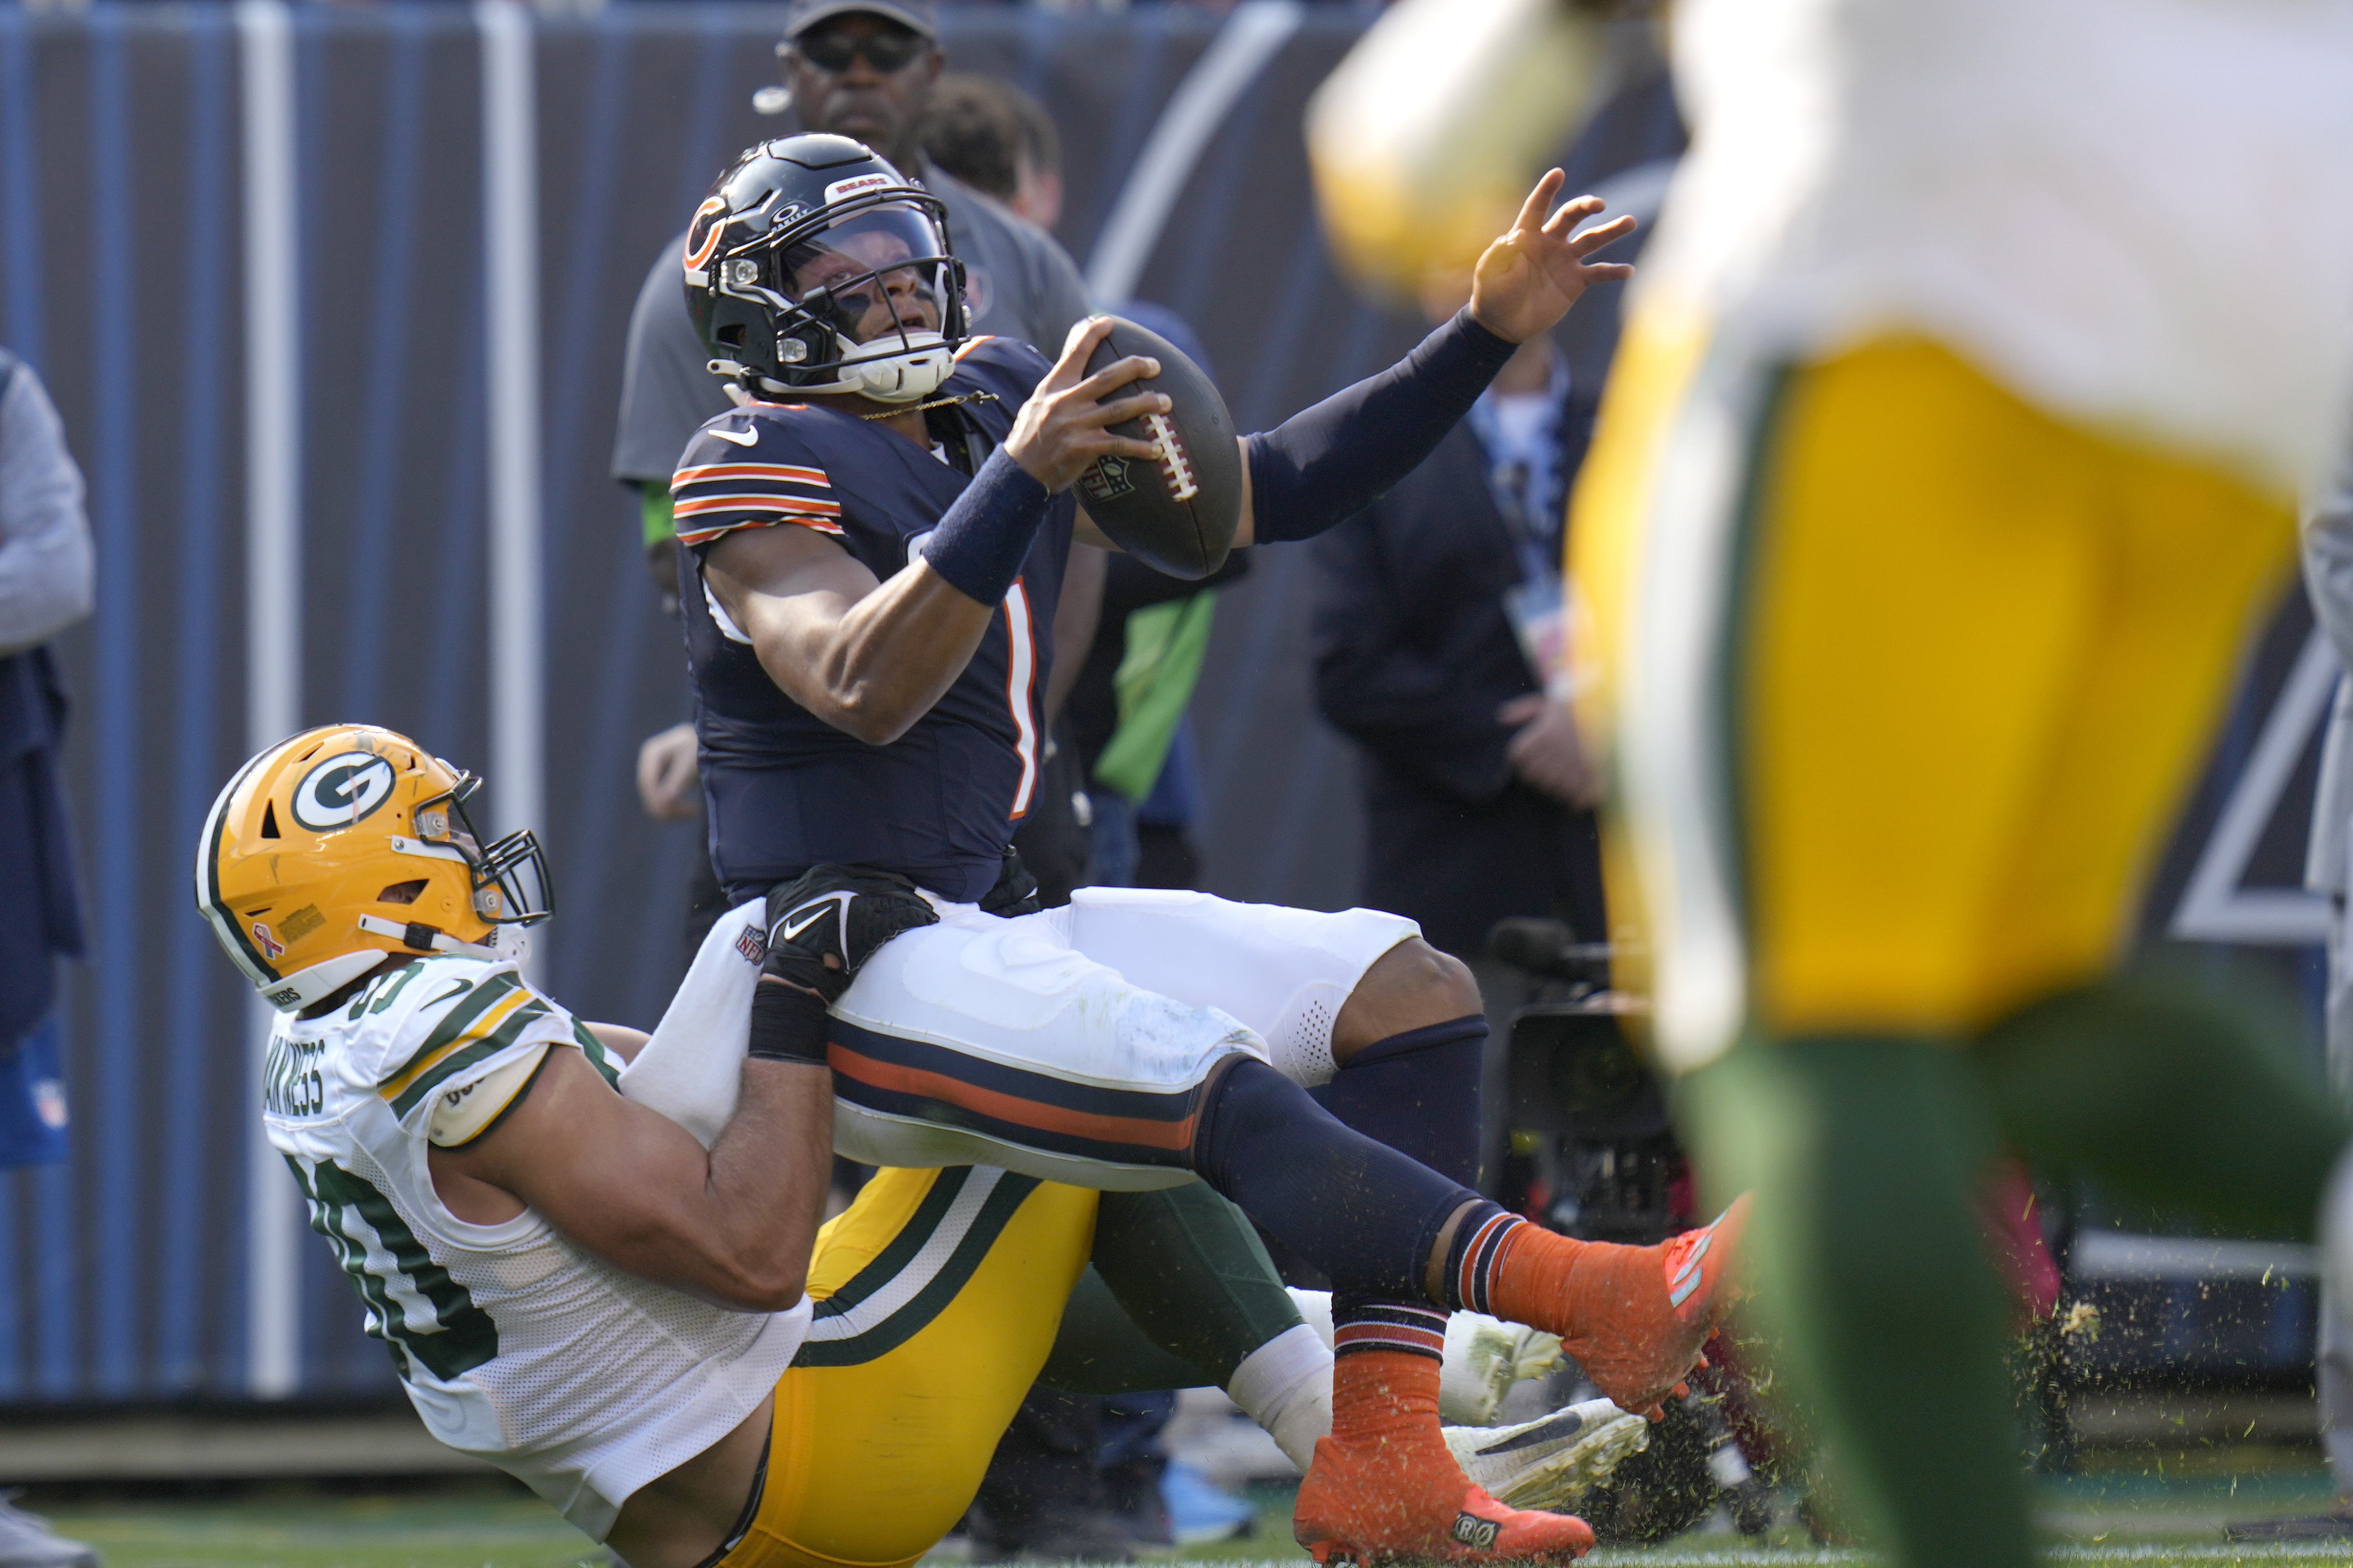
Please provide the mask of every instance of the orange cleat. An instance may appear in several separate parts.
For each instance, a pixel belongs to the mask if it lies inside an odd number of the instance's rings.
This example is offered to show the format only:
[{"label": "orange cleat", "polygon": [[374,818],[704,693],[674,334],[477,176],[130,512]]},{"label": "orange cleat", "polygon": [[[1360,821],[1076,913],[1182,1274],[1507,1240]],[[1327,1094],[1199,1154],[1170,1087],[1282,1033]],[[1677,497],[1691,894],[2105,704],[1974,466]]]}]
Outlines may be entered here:
[{"label": "orange cleat", "polygon": [[1733,1292],[1724,1287],[1734,1268],[1750,1204],[1744,1194],[1714,1223],[1645,1248],[1570,1241],[1528,1226],[1513,1232],[1492,1293],[1497,1314],[1553,1331],[1602,1394],[1630,1413],[1652,1413],[1701,1360],[1701,1348],[1731,1304]]},{"label": "orange cleat", "polygon": [[1437,1361],[1400,1352],[1366,1352],[1341,1356],[1335,1364],[1335,1433],[1319,1440],[1297,1499],[1294,1537],[1321,1563],[1379,1564],[1400,1561],[1471,1565],[1522,1562],[1566,1563],[1582,1555],[1595,1544],[1592,1529],[1573,1516],[1511,1509],[1469,1480],[1445,1442],[1436,1414]]}]

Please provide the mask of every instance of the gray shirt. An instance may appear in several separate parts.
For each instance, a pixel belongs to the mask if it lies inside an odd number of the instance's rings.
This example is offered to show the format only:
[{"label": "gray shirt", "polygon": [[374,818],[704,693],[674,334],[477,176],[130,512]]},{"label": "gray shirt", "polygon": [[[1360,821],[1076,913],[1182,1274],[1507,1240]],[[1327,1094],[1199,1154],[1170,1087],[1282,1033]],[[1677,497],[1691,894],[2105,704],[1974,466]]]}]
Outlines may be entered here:
[{"label": "gray shirt", "polygon": [[[710,357],[686,311],[680,261],[685,245],[682,234],[661,249],[641,287],[631,317],[612,472],[617,480],[668,482],[688,441],[707,419],[731,407],[721,381],[706,369]],[[1055,358],[1070,328],[1090,310],[1083,285],[1073,262],[1052,237],[925,160],[920,179],[947,205],[949,247],[965,264],[971,332],[1027,341]]]},{"label": "gray shirt", "polygon": [[[2327,484],[2309,499],[2301,531],[2305,583],[2316,623],[2332,645],[2343,668],[2353,670],[2353,448],[2342,454]],[[2353,682],[2340,678],[2324,739],[2306,861],[2306,886],[2314,892],[2341,896],[2348,892],[2348,822],[2353,822]]]},{"label": "gray shirt", "polygon": [[83,507],[84,481],[66,445],[58,416],[34,372],[13,356],[0,350],[0,657],[43,643],[90,613],[94,598],[94,556],[91,534]]}]

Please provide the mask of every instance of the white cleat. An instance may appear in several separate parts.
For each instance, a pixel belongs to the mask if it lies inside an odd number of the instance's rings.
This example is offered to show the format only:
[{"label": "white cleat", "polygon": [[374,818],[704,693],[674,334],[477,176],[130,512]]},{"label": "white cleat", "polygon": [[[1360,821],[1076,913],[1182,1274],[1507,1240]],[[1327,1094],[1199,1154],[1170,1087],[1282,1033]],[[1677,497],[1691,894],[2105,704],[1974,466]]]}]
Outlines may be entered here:
[{"label": "white cleat", "polygon": [[[1489,1426],[1498,1420],[1506,1397],[1519,1382],[1543,1376],[1564,1363],[1559,1338],[1548,1332],[1473,1311],[1455,1310],[1448,1319],[1443,1352],[1440,1400],[1440,1421],[1461,1426]],[[1329,1348],[1335,1338],[1330,1293],[1293,1289],[1289,1291],[1306,1325]]]},{"label": "white cleat", "polygon": [[1649,1422],[1623,1411],[1605,1397],[1573,1404],[1531,1422],[1503,1427],[1445,1426],[1444,1440],[1469,1479],[1508,1507],[1574,1514],[1587,1491],[1605,1480],[1625,1458],[1649,1446]]},{"label": "white cleat", "polygon": [[1506,1397],[1518,1382],[1544,1375],[1562,1363],[1560,1339],[1546,1331],[1473,1312],[1457,1310],[1449,1317],[1444,1352],[1440,1402],[1441,1421],[1467,1426],[1490,1426],[1499,1419]]}]

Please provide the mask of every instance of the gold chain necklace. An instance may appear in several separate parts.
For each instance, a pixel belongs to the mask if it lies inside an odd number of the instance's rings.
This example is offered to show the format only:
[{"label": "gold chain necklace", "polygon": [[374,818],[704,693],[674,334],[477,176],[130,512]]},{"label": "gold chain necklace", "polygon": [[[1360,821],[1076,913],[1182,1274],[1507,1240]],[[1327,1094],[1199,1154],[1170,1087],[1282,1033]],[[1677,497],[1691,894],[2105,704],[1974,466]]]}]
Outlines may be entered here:
[{"label": "gold chain necklace", "polygon": [[876,413],[857,415],[860,419],[871,422],[892,418],[903,414],[918,414],[966,403],[1000,401],[995,394],[982,389],[967,393],[921,403],[911,407],[888,409]]}]

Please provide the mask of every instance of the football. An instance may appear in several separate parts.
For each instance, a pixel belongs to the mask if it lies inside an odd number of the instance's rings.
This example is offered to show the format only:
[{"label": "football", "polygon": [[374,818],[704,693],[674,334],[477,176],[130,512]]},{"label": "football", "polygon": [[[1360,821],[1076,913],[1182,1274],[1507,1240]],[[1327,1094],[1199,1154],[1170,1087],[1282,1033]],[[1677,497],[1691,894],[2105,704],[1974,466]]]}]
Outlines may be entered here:
[{"label": "football", "polygon": [[1189,580],[1205,577],[1223,565],[1238,527],[1241,500],[1241,459],[1231,416],[1217,387],[1194,362],[1163,337],[1132,321],[1114,317],[1114,327],[1091,356],[1085,370],[1092,375],[1129,354],[1157,359],[1161,373],[1120,389],[1117,397],[1156,390],[1171,399],[1171,411],[1114,425],[1113,430],[1155,445],[1157,459],[1102,458],[1082,472],[1076,485],[1081,505],[1107,536],[1138,560],[1171,576]]}]

